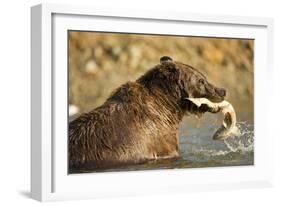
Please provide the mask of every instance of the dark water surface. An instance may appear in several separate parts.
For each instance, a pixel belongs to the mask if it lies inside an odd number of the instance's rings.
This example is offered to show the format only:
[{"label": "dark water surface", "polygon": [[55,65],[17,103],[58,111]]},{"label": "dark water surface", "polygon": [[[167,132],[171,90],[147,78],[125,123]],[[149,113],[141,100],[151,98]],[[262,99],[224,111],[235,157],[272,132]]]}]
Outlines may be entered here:
[{"label": "dark water surface", "polygon": [[141,164],[124,166],[112,169],[100,170],[84,170],[86,169],[70,172],[74,173],[103,172],[116,171],[128,171],[139,170],[158,169],[181,168],[191,168],[208,167],[250,165],[254,165],[254,129],[253,122],[248,120],[253,118],[247,113],[240,114],[240,120],[238,117],[237,124],[241,132],[240,136],[229,137],[227,140],[213,140],[212,137],[215,132],[220,126],[223,120],[223,116],[219,114],[206,114],[201,118],[197,118],[193,116],[185,117],[181,124],[179,129],[180,143],[180,157],[176,159],[156,160]]}]

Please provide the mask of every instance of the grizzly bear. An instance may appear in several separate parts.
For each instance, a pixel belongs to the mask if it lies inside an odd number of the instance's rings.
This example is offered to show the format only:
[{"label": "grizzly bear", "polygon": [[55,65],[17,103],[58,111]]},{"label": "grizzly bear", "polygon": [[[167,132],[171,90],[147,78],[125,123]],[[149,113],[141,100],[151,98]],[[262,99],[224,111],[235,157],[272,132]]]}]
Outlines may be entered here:
[{"label": "grizzly bear", "polygon": [[223,101],[226,94],[225,89],[217,87],[209,83],[203,74],[191,66],[180,62],[174,61],[168,56],[160,57],[160,63],[151,69],[134,82],[128,82],[116,89],[105,102],[104,104],[88,113],[85,113],[69,123],[69,134],[68,147],[69,169],[82,168],[109,168],[127,164],[141,163],[150,160],[169,158],[175,158],[179,156],[179,143],[178,130],[179,124],[184,115],[197,114],[202,114],[207,111],[212,112],[212,110],[205,105],[198,107],[186,98],[206,98],[213,102],[219,102]]}]

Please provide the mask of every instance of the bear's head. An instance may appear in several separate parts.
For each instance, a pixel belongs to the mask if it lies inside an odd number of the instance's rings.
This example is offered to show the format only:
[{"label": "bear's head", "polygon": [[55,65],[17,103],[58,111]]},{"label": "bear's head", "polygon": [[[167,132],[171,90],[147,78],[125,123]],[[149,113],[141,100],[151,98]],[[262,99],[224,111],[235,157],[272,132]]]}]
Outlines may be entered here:
[{"label": "bear's head", "polygon": [[210,83],[204,75],[199,71],[191,66],[177,61],[173,61],[171,57],[165,56],[160,58],[160,64],[159,64],[150,70],[140,78],[136,81],[144,85],[152,90],[155,89],[163,91],[171,100],[177,103],[183,110],[187,110],[191,113],[203,113],[209,110],[207,107],[203,105],[199,108],[186,98],[206,98],[212,102],[219,102],[223,101],[226,94],[226,90],[222,88],[217,87]]}]

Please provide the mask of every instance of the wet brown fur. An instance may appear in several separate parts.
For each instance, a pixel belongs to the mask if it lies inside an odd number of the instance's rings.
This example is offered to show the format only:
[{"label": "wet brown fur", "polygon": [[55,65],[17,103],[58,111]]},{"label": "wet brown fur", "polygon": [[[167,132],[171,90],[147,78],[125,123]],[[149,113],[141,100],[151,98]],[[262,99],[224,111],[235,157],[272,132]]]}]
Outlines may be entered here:
[{"label": "wet brown fur", "polygon": [[[99,168],[106,168],[118,165],[144,162],[148,160],[163,158],[174,158],[179,156],[179,146],[178,131],[179,124],[183,117],[187,113],[202,113],[208,110],[204,107],[198,108],[190,102],[184,99],[188,97],[206,97],[213,101],[219,101],[223,100],[222,89],[215,87],[208,83],[204,75],[192,67],[179,62],[175,62],[169,57],[161,57],[161,63],[150,70],[136,81],[127,83],[116,89],[104,104],[90,112],[83,114],[69,124],[69,142],[68,153],[70,169],[86,167]],[[203,80],[207,83],[203,88],[201,84]]]}]

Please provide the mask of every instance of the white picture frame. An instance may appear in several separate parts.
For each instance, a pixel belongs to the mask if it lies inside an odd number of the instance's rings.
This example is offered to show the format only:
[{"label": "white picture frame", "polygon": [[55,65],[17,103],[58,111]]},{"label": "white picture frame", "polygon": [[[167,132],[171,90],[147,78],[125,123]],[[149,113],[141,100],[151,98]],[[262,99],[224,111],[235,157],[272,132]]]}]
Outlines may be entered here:
[{"label": "white picture frame", "polygon": [[[98,8],[50,4],[41,4],[31,8],[31,47],[32,51],[31,70],[31,92],[32,96],[31,103],[32,114],[31,119],[31,197],[37,200],[44,201],[105,197],[128,195],[203,191],[233,189],[257,187],[269,187],[273,185],[273,140],[274,136],[270,129],[269,121],[270,115],[267,111],[271,103],[265,100],[262,95],[265,91],[265,81],[268,88],[272,87],[271,80],[273,76],[273,41],[273,20],[268,18],[189,14],[189,13],[138,11],[103,8]],[[91,174],[67,175],[67,154],[65,133],[67,122],[67,69],[67,56],[66,52],[67,42],[66,32],[70,29],[84,30],[168,34],[175,34],[201,36],[253,38],[256,40],[255,47],[255,158],[255,166],[188,169],[118,172]]]}]

